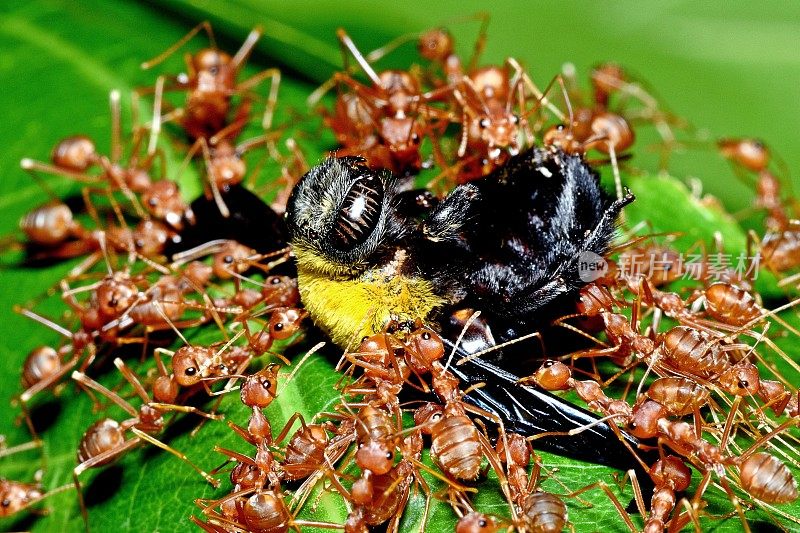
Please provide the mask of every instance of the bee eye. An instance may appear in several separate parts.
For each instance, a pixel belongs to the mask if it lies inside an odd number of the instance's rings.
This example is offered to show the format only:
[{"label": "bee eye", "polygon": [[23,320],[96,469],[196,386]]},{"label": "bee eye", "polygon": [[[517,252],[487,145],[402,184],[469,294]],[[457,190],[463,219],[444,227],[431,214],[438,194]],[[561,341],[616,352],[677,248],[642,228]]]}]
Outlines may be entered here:
[{"label": "bee eye", "polygon": [[369,175],[354,182],[340,207],[332,233],[332,242],[335,248],[344,251],[350,250],[365,242],[372,233],[379,221],[383,201],[384,189],[381,179],[375,175]]}]

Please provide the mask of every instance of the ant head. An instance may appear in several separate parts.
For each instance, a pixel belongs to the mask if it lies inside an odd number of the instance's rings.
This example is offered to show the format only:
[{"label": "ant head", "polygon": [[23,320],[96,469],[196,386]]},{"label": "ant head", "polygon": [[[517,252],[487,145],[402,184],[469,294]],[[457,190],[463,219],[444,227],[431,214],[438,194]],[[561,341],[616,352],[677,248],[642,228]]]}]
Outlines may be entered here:
[{"label": "ant head", "polygon": [[230,55],[224,52],[214,48],[208,48],[200,51],[193,57],[192,61],[195,71],[199,74],[206,73],[214,77],[219,77],[228,69],[232,59]]},{"label": "ant head", "polygon": [[443,341],[437,333],[427,326],[420,326],[408,336],[407,345],[409,346],[412,357],[417,357],[422,360],[419,362],[425,367],[429,369],[432,363],[442,358],[445,350]]},{"label": "ant head", "polygon": [[172,368],[175,380],[180,386],[185,387],[191,386],[199,383],[202,377],[202,369],[199,360],[206,359],[208,356],[205,349],[200,347],[187,346],[183,346],[176,351],[172,360]]},{"label": "ant head", "polygon": [[241,387],[240,394],[242,403],[250,407],[264,408],[271,404],[277,395],[277,381],[279,366],[274,364],[268,366],[262,370],[248,377]]},{"label": "ant head", "polygon": [[666,409],[660,403],[650,400],[646,400],[634,408],[629,427],[632,435],[644,439],[655,437],[658,433],[658,420],[664,418],[667,414]]},{"label": "ant head", "polygon": [[391,469],[394,463],[395,452],[384,443],[373,440],[368,441],[360,444],[356,453],[356,461],[359,467],[380,475],[388,473]]},{"label": "ant head", "polygon": [[104,280],[96,290],[95,295],[100,315],[105,318],[114,318],[118,317],[135,303],[138,294],[138,290],[135,284],[130,279],[119,276],[112,276]]},{"label": "ant head", "polygon": [[61,168],[81,172],[89,168],[97,159],[97,154],[94,142],[86,136],[74,136],[63,139],[55,146],[51,155],[51,159],[54,165]]},{"label": "ant head", "polygon": [[568,153],[575,153],[581,150],[581,144],[576,138],[573,131],[567,126],[563,124],[557,124],[547,129],[543,135],[543,144],[546,146],[551,146],[562,150]]},{"label": "ant head", "polygon": [[0,483],[0,516],[4,517],[12,515],[27,507],[32,500],[40,499],[43,495],[42,491],[33,485],[10,481],[2,480]]},{"label": "ant head", "polygon": [[421,427],[422,434],[430,435],[432,427],[442,419],[443,415],[443,410],[441,406],[431,402],[427,402],[414,411],[414,419],[415,425]]},{"label": "ant head", "polygon": [[457,523],[455,529],[456,533],[493,533],[498,531],[498,525],[492,517],[483,513],[475,512],[473,511],[461,517]]},{"label": "ant head", "polygon": [[718,383],[722,389],[731,394],[738,396],[752,396],[759,392],[760,376],[757,367],[745,359],[743,359],[723,372],[719,377]]},{"label": "ant head", "polygon": [[295,308],[281,308],[274,311],[270,317],[269,326],[269,332],[271,337],[278,340],[284,340],[289,338],[299,331],[301,320],[306,316],[305,312]]},{"label": "ant head", "polygon": [[226,190],[231,186],[240,183],[243,179],[247,171],[246,164],[244,160],[238,155],[231,155],[214,158],[211,162],[210,175],[214,180],[219,189]]},{"label": "ant head", "polygon": [[235,241],[230,241],[223,246],[225,247],[214,255],[212,265],[213,272],[219,279],[230,279],[234,273],[241,274],[250,267],[246,260],[249,257],[256,254],[254,250]]},{"label": "ant head", "polygon": [[757,172],[765,169],[769,163],[770,159],[770,154],[769,150],[760,140],[749,138],[742,139],[723,139],[718,142],[718,146],[721,154],[733,163],[740,165],[752,171]]},{"label": "ant head", "polygon": [[261,291],[267,305],[275,305],[279,306],[292,307],[298,304],[300,299],[296,278],[288,276],[283,276],[273,275],[266,278]]},{"label": "ant head", "polygon": [[171,226],[177,229],[182,228],[182,219],[186,210],[186,206],[180,194],[179,188],[177,184],[170,180],[162,180],[154,183],[145,191],[142,194],[142,199],[145,209],[154,217],[160,220],[164,220]]},{"label": "ant head", "polygon": [[470,133],[473,138],[478,138],[487,145],[487,155],[491,161],[499,163],[504,156],[504,149],[512,156],[519,154],[519,116],[509,110],[496,108],[486,110],[474,116],[470,124]]},{"label": "ant head", "polygon": [[166,225],[156,220],[147,219],[139,222],[133,230],[131,235],[133,244],[137,252],[146,257],[151,257],[159,255],[163,252],[168,241],[172,241],[176,234]]},{"label": "ant head", "polygon": [[420,37],[418,43],[418,51],[421,56],[429,61],[444,62],[448,57],[454,53],[454,42],[452,34],[444,28],[434,28],[423,33]]},{"label": "ant head", "polygon": [[540,385],[543,389],[551,391],[556,390],[565,390],[569,387],[568,383],[571,377],[571,371],[569,367],[560,361],[552,360],[546,360],[536,372],[534,375],[535,382]]}]

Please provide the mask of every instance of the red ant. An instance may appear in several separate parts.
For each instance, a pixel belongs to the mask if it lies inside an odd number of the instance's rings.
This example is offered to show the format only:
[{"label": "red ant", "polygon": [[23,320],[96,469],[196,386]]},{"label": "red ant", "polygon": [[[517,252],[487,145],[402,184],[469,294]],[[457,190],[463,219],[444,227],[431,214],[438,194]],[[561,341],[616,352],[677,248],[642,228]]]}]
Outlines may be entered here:
[{"label": "red ant", "polygon": [[[101,394],[123,409],[131,417],[121,423],[109,418],[104,418],[94,423],[84,434],[78,448],[78,464],[73,471],[73,480],[78,493],[81,510],[88,530],[88,516],[78,478],[83,471],[108,464],[124,453],[143,442],[150,443],[171,453],[189,465],[208,482],[216,487],[219,482],[192,462],[184,455],[157,439],[154,435],[163,431],[164,425],[163,414],[168,411],[177,411],[193,413],[216,420],[222,417],[202,412],[194,407],[153,402],[137,377],[120,359],[116,358],[114,363],[143,402],[138,411],[119,395],[93,380],[81,372],[73,371],[72,378],[84,386]],[[129,431],[135,436],[126,440],[125,434]]]},{"label": "red ant", "polygon": [[[216,46],[211,26],[206,20],[196,26],[173,45],[153,59],[142,63],[142,68],[148,69],[164,61],[182,47],[200,31],[204,29],[212,46],[185,57],[187,73],[168,77],[160,76],[154,89],[142,90],[138,93],[155,92],[154,118],[151,127],[152,135],[148,153],[155,151],[155,140],[163,123],[177,118],[183,129],[192,140],[205,139],[213,146],[221,137],[235,138],[248,122],[250,103],[253,98],[251,90],[267,79],[271,79],[271,88],[262,122],[265,129],[270,128],[280,80],[280,72],[273,68],[265,70],[240,83],[236,79],[261,35],[261,30],[257,28],[251,31],[238,51],[232,56],[220,50]],[[169,91],[187,92],[186,101],[183,107],[176,109],[165,116],[161,117],[162,94]],[[243,101],[232,120],[228,122],[231,105],[231,98],[236,95],[242,96]]]}]

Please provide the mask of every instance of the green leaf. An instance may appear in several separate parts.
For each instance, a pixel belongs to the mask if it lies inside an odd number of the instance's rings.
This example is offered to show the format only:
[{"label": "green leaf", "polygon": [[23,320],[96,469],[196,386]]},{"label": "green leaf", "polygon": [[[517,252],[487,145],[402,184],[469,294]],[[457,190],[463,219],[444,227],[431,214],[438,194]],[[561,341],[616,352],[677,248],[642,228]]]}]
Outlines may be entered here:
[{"label": "green leaf", "polygon": [[[56,141],[70,134],[84,133],[97,141],[99,152],[109,152],[108,90],[119,89],[123,92],[125,128],[131,124],[128,95],[134,88],[152,85],[157,73],[175,73],[183,68],[179,53],[150,73],[141,71],[138,64],[162,51],[204,18],[212,19],[222,47],[233,51],[252,27],[260,23],[265,35],[245,74],[278,65],[287,67],[281,86],[277,123],[296,135],[314,163],[330,145],[330,137],[317,135],[318,118],[300,131],[287,127],[297,114],[306,114],[305,98],[314,87],[340,66],[341,56],[334,31],[344,26],[365,51],[380,46],[399,34],[450,20],[461,52],[468,55],[479,24],[455,20],[469,13],[460,1],[450,0],[419,6],[340,1],[306,4],[247,0],[225,2],[169,0],[151,5],[125,1],[84,0],[80,3],[43,0],[32,3],[10,3],[2,7],[0,74],[3,83],[0,167],[0,236],[15,232],[18,217],[47,198],[40,187],[18,168],[23,156],[45,160]],[[690,3],[606,6],[571,1],[542,8],[517,0],[496,7],[483,61],[490,64],[512,54],[531,67],[536,82],[544,85],[567,59],[584,74],[595,61],[611,58],[650,79],[674,109],[716,132],[761,135],[796,168],[800,168],[800,154],[793,150],[800,112],[786,103],[800,81],[794,49],[798,29],[797,6],[740,2],[724,10]],[[188,517],[197,511],[193,499],[223,497],[228,486],[215,490],[173,456],[148,446],[129,453],[115,465],[80,477],[89,501],[90,524],[95,531],[183,531],[190,527]],[[8,409],[0,421],[0,432],[11,446],[29,440],[25,426],[13,423],[18,409],[7,407],[21,389],[18,378],[21,361],[34,346],[60,342],[57,334],[12,312],[12,305],[30,301],[64,276],[76,260],[36,269],[18,267],[19,253],[2,254],[0,318],[0,405]],[[639,200],[626,211],[630,220],[650,220],[658,231],[685,231],[688,245],[718,229],[724,233],[727,250],[743,250],[745,234],[731,218],[695,201],[684,186],[674,180],[646,177],[629,180]],[[106,414],[92,411],[92,403],[69,382],[55,394],[43,393],[34,400],[34,416],[44,428],[45,486],[49,490],[70,482],[76,447],[88,424]],[[297,410],[309,418],[338,400],[332,385],[340,378],[329,359],[317,355],[308,360],[267,412],[276,431]],[[164,439],[208,471],[223,461],[213,445],[249,452],[249,447],[223,423],[207,423],[194,439],[189,433],[198,421],[183,415]],[[684,156],[676,153],[676,175],[699,174],[707,190],[719,196],[730,210],[748,206],[751,195],[720,159],[703,150]],[[83,527],[74,491],[68,491],[45,501],[49,516],[25,514],[0,521],[0,530],[80,531]],[[576,531],[623,530],[615,508],[602,490],[594,489],[577,498],[567,498]],[[612,470],[543,454],[544,467],[559,470],[544,481],[545,489],[564,494],[601,480],[610,483]],[[0,458],[0,476],[28,481],[41,466],[38,450]],[[347,512],[336,494],[328,491],[304,517],[341,523]],[[475,499],[478,509],[503,515],[509,512],[492,474]],[[451,529],[456,518],[449,505],[433,501],[426,528],[432,531]],[[225,397],[220,408],[229,420],[244,425],[248,415],[235,394]],[[420,529],[424,499],[415,492],[404,518],[404,528]],[[724,492],[709,491],[710,511],[719,515],[731,511]],[[201,189],[197,171],[177,177],[189,198]],[[741,524],[736,517],[705,521],[717,531],[739,531]],[[77,186],[49,176],[45,180],[60,197],[78,190]],[[123,383],[107,363],[95,375],[109,387]],[[387,58],[381,65],[404,65],[414,54],[411,46]],[[633,163],[650,169],[645,139],[640,141]],[[174,169],[181,148],[162,141]],[[791,354],[799,348],[797,338],[788,337],[780,345]],[[629,484],[624,495],[612,487],[624,506],[632,498]],[[266,183],[278,174],[268,166],[260,177]],[[58,315],[60,307],[51,301],[42,310]],[[781,506],[786,513],[800,514],[800,505]],[[121,420],[125,413],[112,406],[107,414]],[[187,49],[207,46],[201,35]],[[762,512],[748,512],[748,516],[770,521]],[[174,10],[170,16],[161,13],[165,5]]]}]

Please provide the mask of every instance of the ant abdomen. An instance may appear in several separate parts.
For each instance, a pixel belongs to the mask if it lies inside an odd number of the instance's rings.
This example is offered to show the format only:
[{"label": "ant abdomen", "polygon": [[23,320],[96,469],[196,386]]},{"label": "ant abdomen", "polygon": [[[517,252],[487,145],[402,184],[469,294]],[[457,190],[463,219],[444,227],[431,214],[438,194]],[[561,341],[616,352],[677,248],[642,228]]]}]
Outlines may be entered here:
[{"label": "ant abdomen", "polygon": [[760,452],[752,455],[740,464],[739,470],[742,488],[754,497],[768,503],[787,503],[796,500],[798,496],[796,480],[784,463],[771,454]]}]

